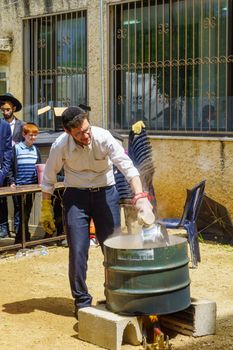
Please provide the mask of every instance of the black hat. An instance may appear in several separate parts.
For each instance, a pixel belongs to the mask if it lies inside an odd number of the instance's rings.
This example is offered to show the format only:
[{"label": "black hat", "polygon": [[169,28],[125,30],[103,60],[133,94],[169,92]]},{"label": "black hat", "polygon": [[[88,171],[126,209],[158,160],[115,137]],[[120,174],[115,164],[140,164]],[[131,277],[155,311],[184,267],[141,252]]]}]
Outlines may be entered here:
[{"label": "black hat", "polygon": [[0,103],[8,101],[12,103],[16,108],[16,112],[21,110],[22,106],[20,102],[10,93],[5,93],[4,95],[0,95]]},{"label": "black hat", "polygon": [[84,104],[79,104],[79,107],[83,109],[85,111],[91,111],[91,107]]}]

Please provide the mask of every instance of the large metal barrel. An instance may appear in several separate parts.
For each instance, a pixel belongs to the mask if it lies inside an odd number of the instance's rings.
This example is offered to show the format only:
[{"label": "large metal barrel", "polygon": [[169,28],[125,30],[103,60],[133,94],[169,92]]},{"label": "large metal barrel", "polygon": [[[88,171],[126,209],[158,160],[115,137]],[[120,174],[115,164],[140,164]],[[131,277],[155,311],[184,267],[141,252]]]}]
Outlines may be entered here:
[{"label": "large metal barrel", "polygon": [[106,306],[110,311],[124,315],[148,315],[155,314],[159,315],[173,313],[187,308],[190,304],[190,285],[189,270],[188,266],[189,260],[187,252],[187,239],[173,235],[170,236],[170,244],[159,246],[152,243],[143,244],[139,235],[120,235],[107,239],[104,243],[105,288],[106,302]]}]

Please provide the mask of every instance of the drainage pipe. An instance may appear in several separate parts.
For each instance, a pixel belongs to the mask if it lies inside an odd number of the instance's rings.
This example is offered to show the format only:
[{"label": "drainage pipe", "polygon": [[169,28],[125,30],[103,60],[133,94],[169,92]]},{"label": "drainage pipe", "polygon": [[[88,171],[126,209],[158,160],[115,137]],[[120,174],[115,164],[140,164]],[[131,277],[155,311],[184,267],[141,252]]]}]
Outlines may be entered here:
[{"label": "drainage pipe", "polygon": [[101,100],[102,108],[102,127],[105,128],[105,112],[104,114],[105,108],[105,91],[104,72],[104,39],[103,20],[103,0],[100,0],[100,41],[101,59],[101,84],[102,102]]}]

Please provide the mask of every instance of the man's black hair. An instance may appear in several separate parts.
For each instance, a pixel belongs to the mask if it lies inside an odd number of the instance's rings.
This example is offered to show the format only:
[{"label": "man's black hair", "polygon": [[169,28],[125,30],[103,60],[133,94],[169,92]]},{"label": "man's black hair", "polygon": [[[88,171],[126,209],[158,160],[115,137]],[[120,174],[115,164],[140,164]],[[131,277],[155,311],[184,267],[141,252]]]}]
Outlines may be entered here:
[{"label": "man's black hair", "polygon": [[81,124],[82,126],[84,120],[87,119],[89,122],[89,116],[88,112],[79,107],[74,106],[72,107],[68,107],[62,114],[62,122],[63,126],[66,130],[71,131],[72,128],[81,127]]}]

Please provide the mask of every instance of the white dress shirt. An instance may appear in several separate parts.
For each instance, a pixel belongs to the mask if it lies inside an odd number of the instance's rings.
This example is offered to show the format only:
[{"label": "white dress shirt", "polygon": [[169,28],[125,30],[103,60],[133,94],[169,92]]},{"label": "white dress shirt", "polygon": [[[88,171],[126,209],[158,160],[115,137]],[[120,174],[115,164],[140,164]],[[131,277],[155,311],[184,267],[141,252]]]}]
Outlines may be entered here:
[{"label": "white dress shirt", "polygon": [[64,168],[65,175],[64,182],[65,187],[88,188],[103,187],[113,185],[115,184],[114,174],[112,169],[114,164],[125,176],[128,182],[134,177],[139,175],[138,171],[134,166],[131,160],[126,154],[124,149],[119,143],[111,134],[110,132],[100,127],[92,126],[91,131],[92,135],[90,144],[86,146],[81,146],[77,144],[72,137],[66,133],[64,133],[58,137],[52,145],[48,159],[46,163],[42,185],[42,191],[53,194],[54,185],[56,182],[57,174],[63,166]]}]

